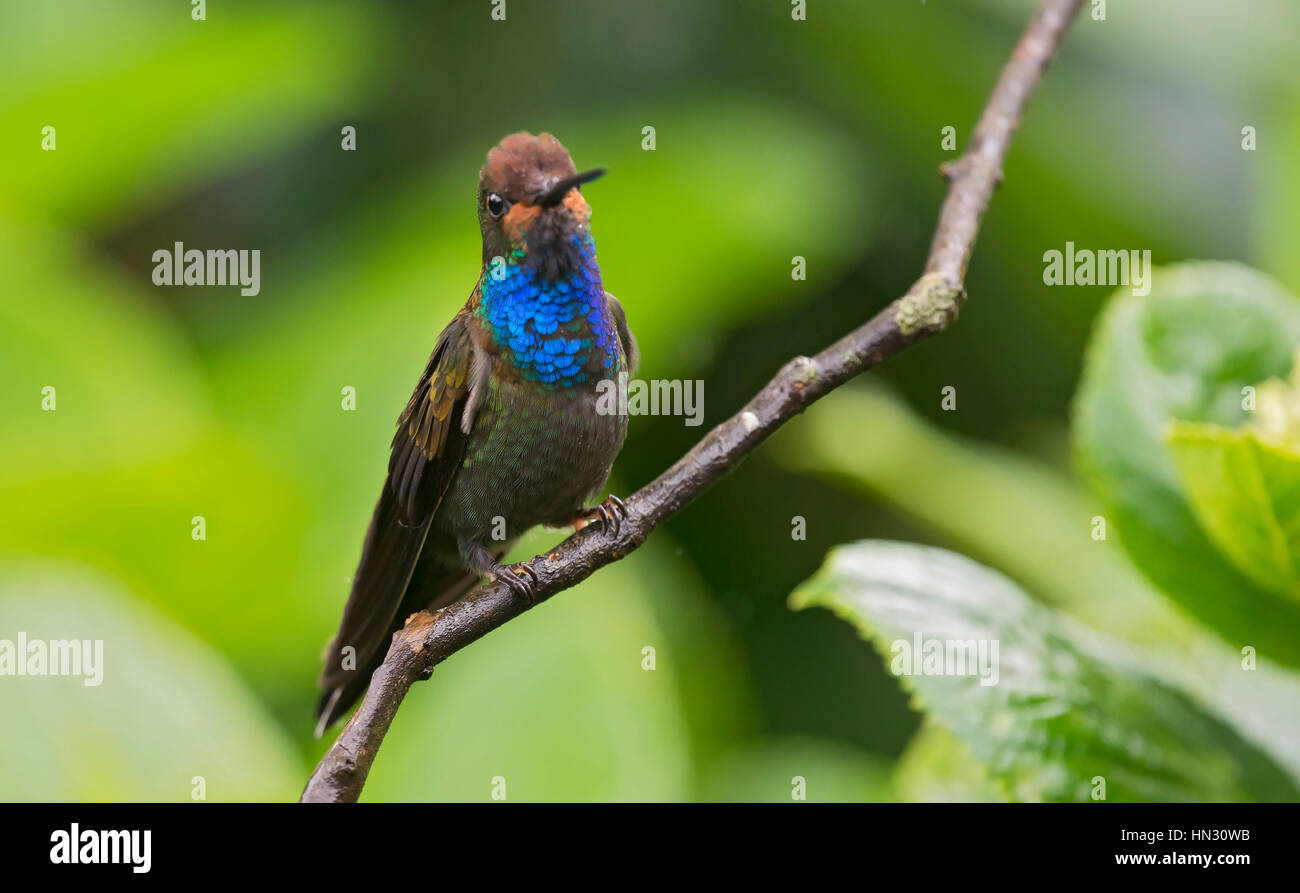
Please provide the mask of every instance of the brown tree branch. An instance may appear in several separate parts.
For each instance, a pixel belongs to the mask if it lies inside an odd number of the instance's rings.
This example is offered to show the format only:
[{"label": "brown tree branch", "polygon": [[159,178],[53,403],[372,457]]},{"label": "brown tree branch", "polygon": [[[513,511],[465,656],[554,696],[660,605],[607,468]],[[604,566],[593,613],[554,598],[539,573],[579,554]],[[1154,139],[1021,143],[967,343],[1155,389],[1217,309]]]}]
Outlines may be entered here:
[{"label": "brown tree branch", "polygon": [[[1002,176],[1002,164],[1026,104],[1084,0],[1043,0],[1006,64],[962,156],[941,169],[951,184],[941,209],[924,274],[908,291],[865,324],[813,357],[792,358],[742,410],[709,432],[698,444],[659,477],[626,500],[627,516],[616,534],[608,535],[600,525],[591,525],[529,563],[538,580],[537,602],[578,584],[601,567],[629,555],[657,527],[713,484],[791,417],[848,380],[950,325],[965,297],[963,281],[981,219]],[[312,774],[300,799],[304,802],[356,802],[389,726],[412,683],[429,677],[437,664],[527,609],[505,584],[495,582],[436,612],[416,612],[394,638],[383,663],[374,673],[364,700]]]}]

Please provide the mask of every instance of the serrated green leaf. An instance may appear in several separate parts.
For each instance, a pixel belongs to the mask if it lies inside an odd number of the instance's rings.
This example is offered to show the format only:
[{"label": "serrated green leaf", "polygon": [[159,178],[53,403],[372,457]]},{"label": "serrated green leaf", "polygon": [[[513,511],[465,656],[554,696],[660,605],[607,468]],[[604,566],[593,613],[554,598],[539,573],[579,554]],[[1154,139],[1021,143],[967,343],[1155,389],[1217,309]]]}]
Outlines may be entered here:
[{"label": "serrated green leaf", "polygon": [[917,732],[899,759],[894,775],[894,787],[904,802],[1007,802],[1009,798],[1002,784],[990,776],[987,767],[974,759],[965,743],[942,726],[928,720]]},{"label": "serrated green leaf", "polygon": [[826,606],[854,625],[887,659],[895,672],[909,669],[903,658],[914,643],[982,643],[993,661],[958,673],[949,668],[924,667],[900,676],[900,682],[914,693],[917,707],[959,738],[1017,800],[1089,801],[1103,778],[1108,801],[1219,801],[1300,799],[1295,783],[1261,752],[1208,710],[1157,678],[1117,644],[1034,602],[1010,580],[964,557],[945,550],[902,543],[865,541],[834,549],[821,569],[790,596],[792,607]]},{"label": "serrated green leaf", "polygon": [[1300,338],[1300,303],[1267,278],[1247,268],[1228,263],[1188,263],[1156,271],[1150,295],[1117,294],[1095,330],[1076,404],[1075,446],[1082,466],[1105,504],[1110,527],[1141,570],[1171,598],[1235,646],[1251,645],[1269,659],[1300,666],[1300,604],[1262,588],[1220,551],[1198,522],[1166,437],[1176,421],[1203,422],[1235,427],[1246,420],[1241,389],[1287,373]]}]

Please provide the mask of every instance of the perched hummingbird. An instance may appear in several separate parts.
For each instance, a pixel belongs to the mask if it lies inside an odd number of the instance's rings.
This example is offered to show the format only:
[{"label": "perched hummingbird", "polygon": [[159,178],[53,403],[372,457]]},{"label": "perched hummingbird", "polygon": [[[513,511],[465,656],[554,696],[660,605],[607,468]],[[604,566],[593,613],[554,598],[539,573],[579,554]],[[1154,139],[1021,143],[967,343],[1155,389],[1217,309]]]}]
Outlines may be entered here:
[{"label": "perched hummingbird", "polygon": [[592,508],[587,503],[602,490],[626,435],[626,415],[597,411],[598,383],[633,371],[639,354],[619,301],[603,289],[582,186],[605,173],[600,168],[579,174],[568,152],[553,135],[510,134],[489,152],[479,178],[477,202],[483,247],[481,272],[468,301],[439,336],[425,370],[398,421],[385,482],[368,531],[340,628],[328,650],[320,682],[323,693],[316,709],[318,737],[359,698],[385,654],[391,636],[413,611],[447,605],[469,592],[483,578],[504,580],[522,598],[531,602],[535,580],[499,560],[526,530],[538,524],[560,527],[597,521],[616,531],[624,506],[615,496]]}]

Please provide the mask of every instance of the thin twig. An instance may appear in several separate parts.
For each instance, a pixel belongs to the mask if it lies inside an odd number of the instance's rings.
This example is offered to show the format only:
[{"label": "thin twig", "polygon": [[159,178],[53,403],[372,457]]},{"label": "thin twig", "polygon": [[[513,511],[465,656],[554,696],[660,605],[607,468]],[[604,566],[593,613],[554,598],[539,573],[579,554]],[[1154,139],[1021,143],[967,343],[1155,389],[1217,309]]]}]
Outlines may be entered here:
[{"label": "thin twig", "polygon": [[[672,467],[626,500],[627,515],[614,536],[598,525],[589,526],[529,563],[537,578],[537,602],[580,583],[599,568],[624,557],[641,545],[655,528],[705,491],[790,418],[850,379],[950,325],[965,297],[963,282],[981,219],[1002,176],[1002,164],[1027,102],[1084,0],[1044,0],[1014,49],[961,157],[941,169],[951,182],[937,224],[924,274],[908,291],[865,324],[815,356],[792,358],[743,409],[711,431]],[[363,702],[312,774],[300,799],[304,802],[356,802],[389,726],[412,684],[430,676],[436,664],[522,613],[525,607],[506,584],[495,582],[434,613],[416,612],[394,638],[383,663],[374,673]]]}]

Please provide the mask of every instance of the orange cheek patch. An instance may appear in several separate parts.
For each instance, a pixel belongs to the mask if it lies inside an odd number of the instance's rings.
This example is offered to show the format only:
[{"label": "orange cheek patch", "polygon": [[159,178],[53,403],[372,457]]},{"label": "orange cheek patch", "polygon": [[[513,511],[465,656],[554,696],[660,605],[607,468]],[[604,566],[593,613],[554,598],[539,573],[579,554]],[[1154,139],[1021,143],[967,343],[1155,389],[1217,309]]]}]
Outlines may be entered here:
[{"label": "orange cheek patch", "polygon": [[581,219],[586,220],[590,215],[590,208],[577,188],[573,188],[568,194],[563,201],[564,206]]},{"label": "orange cheek patch", "polygon": [[522,237],[540,215],[541,210],[538,206],[515,203],[508,211],[503,219],[503,227],[508,237],[516,243],[523,241]]}]

